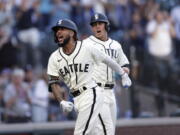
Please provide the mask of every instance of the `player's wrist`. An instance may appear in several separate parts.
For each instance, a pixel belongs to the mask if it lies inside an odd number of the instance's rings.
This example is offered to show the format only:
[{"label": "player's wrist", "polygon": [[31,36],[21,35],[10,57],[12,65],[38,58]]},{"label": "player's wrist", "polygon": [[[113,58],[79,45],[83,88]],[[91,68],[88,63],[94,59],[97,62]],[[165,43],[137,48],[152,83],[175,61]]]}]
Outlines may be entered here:
[{"label": "player's wrist", "polygon": [[60,102],[58,103],[62,104],[66,102],[65,100],[58,101]]},{"label": "player's wrist", "polygon": [[126,74],[126,73],[121,67],[119,70],[120,76],[122,76]]},{"label": "player's wrist", "polygon": [[124,72],[121,74],[121,77],[127,76],[125,75],[128,73]]}]

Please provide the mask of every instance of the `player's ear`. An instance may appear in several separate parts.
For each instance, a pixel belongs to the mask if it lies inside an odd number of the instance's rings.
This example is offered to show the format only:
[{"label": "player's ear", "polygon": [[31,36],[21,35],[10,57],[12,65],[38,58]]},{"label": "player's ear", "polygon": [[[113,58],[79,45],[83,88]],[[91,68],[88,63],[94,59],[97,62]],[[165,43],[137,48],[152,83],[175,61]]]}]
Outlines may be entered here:
[{"label": "player's ear", "polygon": [[75,32],[74,31],[70,31],[70,37],[74,37]]}]

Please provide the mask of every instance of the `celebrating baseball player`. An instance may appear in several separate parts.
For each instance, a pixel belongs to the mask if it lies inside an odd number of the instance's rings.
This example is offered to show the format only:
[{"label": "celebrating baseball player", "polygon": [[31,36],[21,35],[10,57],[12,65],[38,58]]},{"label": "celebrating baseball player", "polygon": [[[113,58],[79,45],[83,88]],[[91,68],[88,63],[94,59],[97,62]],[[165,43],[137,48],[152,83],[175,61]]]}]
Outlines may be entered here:
[{"label": "celebrating baseball player", "polygon": [[[86,46],[83,41],[77,41],[77,27],[72,21],[67,19],[58,20],[57,24],[51,29],[55,32],[54,33],[55,42],[58,44],[59,48],[51,54],[48,62],[47,73],[49,76],[49,90],[53,92],[54,95],[60,104],[60,106],[64,111],[69,112],[73,110],[73,106],[78,113],[75,128],[74,135],[94,135],[93,131],[96,125],[97,119],[102,107],[104,100],[102,95],[103,93],[103,88],[99,87],[93,79],[92,76],[95,64],[103,62],[109,66],[119,74],[122,78],[122,82],[123,86],[131,86],[131,80],[121,67],[113,60],[107,55],[101,52],[92,45],[86,42]],[[73,97],[74,103],[64,100],[62,96],[61,89],[59,85],[59,81],[64,81],[70,89],[70,93]],[[111,130],[107,129],[106,133],[109,135],[113,135],[112,134]]]},{"label": "celebrating baseball player", "polygon": [[[96,13],[91,17],[91,21],[90,24],[92,29],[93,35],[84,40],[85,43],[91,44],[102,52],[108,55],[113,59],[123,68],[125,72],[129,73],[129,67],[128,69],[129,62],[122,49],[120,44],[116,41],[108,37],[109,26],[109,22],[106,16],[102,14],[98,13]],[[101,118],[99,115],[99,119],[104,122],[105,126],[100,128],[108,128],[110,121],[114,122],[113,123],[113,135],[115,134],[116,119],[117,111],[115,96],[113,89],[115,81],[114,76],[113,78],[114,74],[113,70],[103,63],[99,63],[101,64],[96,65],[93,73],[93,77],[99,86],[103,87],[104,89],[104,96],[105,94],[104,102],[105,102],[102,110],[106,110],[105,113],[101,114]],[[100,130],[103,131],[104,133],[104,130]]]}]

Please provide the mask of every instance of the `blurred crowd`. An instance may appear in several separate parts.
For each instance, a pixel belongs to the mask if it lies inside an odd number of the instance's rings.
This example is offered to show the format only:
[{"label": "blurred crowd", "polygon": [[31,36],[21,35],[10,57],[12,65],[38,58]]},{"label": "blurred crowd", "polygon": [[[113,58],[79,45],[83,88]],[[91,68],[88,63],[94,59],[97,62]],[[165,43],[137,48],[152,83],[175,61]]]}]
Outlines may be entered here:
[{"label": "blurred crowd", "polygon": [[[25,69],[19,68],[15,68],[12,70],[8,69],[4,69],[1,73],[0,80],[0,113],[1,115],[0,120],[3,122],[9,123],[24,122],[43,122],[52,121],[71,120],[75,119],[75,115],[74,112],[67,114],[63,112],[61,112],[59,104],[51,93],[48,92],[48,81],[46,73],[46,71],[42,71],[38,73],[35,73],[33,69],[30,65],[27,65]],[[64,98],[68,100],[72,100],[68,98],[67,88],[63,83],[59,84],[62,86],[62,90],[64,90]]]},{"label": "blurred crowd", "polygon": [[[153,88],[159,88],[160,94],[164,92],[180,97],[180,93],[177,88],[180,88],[180,4],[179,0],[0,0],[0,86],[0,121],[7,122],[22,122],[30,121],[39,122],[63,120],[74,119],[75,113],[67,114],[60,112],[59,106],[52,95],[48,91],[46,72],[46,68],[49,56],[57,47],[55,43],[51,27],[60,19],[67,18],[72,20],[78,25],[78,36],[80,40],[85,38],[91,34],[89,22],[92,14],[98,12],[106,14],[110,22],[110,27],[109,36],[121,43],[124,50],[131,62],[131,76],[134,83]],[[161,96],[156,97],[160,117],[163,116],[164,106],[163,100]],[[64,90],[64,97],[72,99],[68,95],[68,88],[62,83]]]}]

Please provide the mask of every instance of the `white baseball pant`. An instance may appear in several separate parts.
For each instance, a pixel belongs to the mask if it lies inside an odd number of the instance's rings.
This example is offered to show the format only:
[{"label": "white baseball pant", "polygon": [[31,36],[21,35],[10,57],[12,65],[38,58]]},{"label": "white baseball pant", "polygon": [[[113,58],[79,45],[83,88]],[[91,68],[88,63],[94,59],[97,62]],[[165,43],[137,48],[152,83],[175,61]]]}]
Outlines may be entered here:
[{"label": "white baseball pant", "polygon": [[[95,134],[98,133],[98,135],[114,135],[115,133],[116,124],[117,116],[117,109],[115,95],[113,90],[111,89],[105,89],[103,92],[104,98],[104,102],[102,110],[100,113],[100,115],[97,123],[99,124],[95,127]],[[103,121],[104,125],[102,123]]]},{"label": "white baseball pant", "polygon": [[104,102],[103,95],[103,90],[102,88],[97,86],[96,88],[89,89],[89,88],[78,96],[74,98],[74,103],[76,111],[77,109],[77,113],[78,113],[76,122],[75,127],[74,135],[94,135],[93,132],[94,128],[95,128],[97,123],[98,115],[100,112],[102,108],[103,100]]}]

